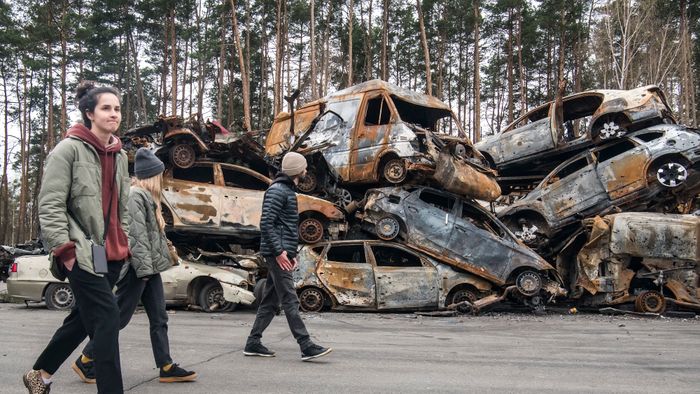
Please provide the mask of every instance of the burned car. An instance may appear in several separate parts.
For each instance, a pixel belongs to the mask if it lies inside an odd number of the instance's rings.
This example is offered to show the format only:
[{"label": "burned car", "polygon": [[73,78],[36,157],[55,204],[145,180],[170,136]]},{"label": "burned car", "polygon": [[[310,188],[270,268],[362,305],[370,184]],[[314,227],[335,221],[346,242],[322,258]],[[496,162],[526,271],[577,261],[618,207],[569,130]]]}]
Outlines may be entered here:
[{"label": "burned car", "polygon": [[540,175],[540,180],[564,159],[597,143],[660,123],[676,123],[662,91],[657,86],[647,86],[630,90],[595,90],[578,93],[565,97],[560,101],[551,101],[528,112],[511,123],[502,132],[486,137],[474,145],[487,158],[493,167],[498,169],[500,176],[519,176]]},{"label": "burned car", "polygon": [[[265,151],[268,156],[279,157],[291,149],[307,156],[320,152],[324,161],[332,168],[341,184],[346,185],[388,183],[403,184],[411,174],[428,179],[455,193],[489,201],[496,199],[501,193],[495,178],[495,172],[489,168],[485,159],[472,145],[450,107],[434,97],[410,91],[380,80],[372,80],[345,89],[303,106],[291,114],[282,113],[277,116],[266,139]],[[313,157],[312,167],[320,160]],[[312,168],[308,174],[315,174]],[[321,184],[317,181],[310,184]]]},{"label": "burned car", "polygon": [[700,174],[697,169],[700,158],[700,135],[697,130],[677,125],[659,125],[632,133],[569,159],[554,170],[529,194],[498,214],[499,218],[526,243],[544,250],[552,240],[564,238],[572,233],[583,218],[608,213],[613,209],[653,211],[670,211],[687,198],[695,197],[700,186]]},{"label": "burned car", "polygon": [[514,285],[525,301],[536,306],[542,303],[541,293],[550,300],[566,293],[560,286],[561,280],[553,267],[533,251],[520,243],[512,232],[495,217],[473,200],[463,199],[453,194],[426,187],[390,188],[374,189],[367,192],[364,213],[358,214],[362,221],[363,228],[384,240],[401,239],[404,243],[422,251],[444,263],[486,279],[501,287]]},{"label": "burned car", "polygon": [[637,312],[663,313],[668,303],[678,308],[700,311],[700,292],[698,287],[700,274],[700,250],[697,245],[700,234],[700,216],[686,215],[632,212],[585,219],[583,229],[570,240],[560,253],[557,262],[558,269],[571,289],[570,297],[587,306],[600,306],[632,304]]},{"label": "burned car", "polygon": [[[234,237],[242,241],[256,242],[260,234],[259,225],[262,212],[262,204],[264,193],[272,181],[268,178],[248,168],[229,164],[209,162],[196,162],[192,167],[185,169],[177,167],[167,169],[164,175],[162,197],[163,214],[166,220],[167,230],[203,234],[207,236],[224,235]],[[319,242],[325,236],[334,239],[346,231],[345,215],[335,204],[319,198],[298,194],[299,224],[299,239],[307,243]]]},{"label": "burned car", "polygon": [[[205,312],[234,310],[238,304],[250,305],[254,300],[251,284],[246,271],[213,267],[206,265],[185,261],[161,273],[166,303],[173,305],[199,305]],[[13,299],[28,302],[40,302],[44,300],[48,309],[57,310],[66,310],[72,308],[75,300],[68,280],[60,281],[51,274],[49,255],[22,256],[16,259],[12,265],[7,283],[7,293]]]},{"label": "burned car", "polygon": [[336,241],[304,246],[298,256],[299,264],[293,275],[295,286],[299,295],[300,305],[304,311],[317,312],[327,307],[333,310],[369,310],[373,311],[396,310],[437,310],[466,300],[472,302],[492,293],[493,284],[484,279],[461,270],[441,263],[424,254],[398,244],[373,240],[355,240],[351,241]]},{"label": "burned car", "polygon": [[196,114],[186,120],[178,116],[161,116],[151,125],[141,126],[127,131],[121,138],[125,149],[129,154],[130,162],[133,162],[133,156],[139,147],[146,147],[154,149],[156,154],[165,162],[169,162],[174,166],[180,168],[188,168],[194,165],[195,161],[203,159],[213,159],[226,162],[233,159],[238,160],[237,164],[245,164],[259,171],[267,171],[267,166],[263,159],[264,153],[262,145],[258,142],[254,133],[244,133],[240,135],[234,135],[230,132],[216,120],[208,120],[203,123]]}]

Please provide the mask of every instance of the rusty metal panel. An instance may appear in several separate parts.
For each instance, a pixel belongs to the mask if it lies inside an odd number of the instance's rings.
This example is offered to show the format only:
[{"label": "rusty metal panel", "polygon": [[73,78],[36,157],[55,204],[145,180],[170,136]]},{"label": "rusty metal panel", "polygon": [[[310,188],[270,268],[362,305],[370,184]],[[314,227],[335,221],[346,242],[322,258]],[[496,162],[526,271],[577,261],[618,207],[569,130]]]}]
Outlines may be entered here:
[{"label": "rusty metal panel", "polygon": [[375,269],[377,292],[377,309],[392,309],[437,307],[438,297],[438,278],[436,269],[433,267],[376,267]]},{"label": "rusty metal panel", "polygon": [[222,193],[221,212],[222,210],[221,221],[222,226],[238,228],[242,230],[259,231],[259,225],[262,212],[262,202],[264,193],[256,190],[237,189]]},{"label": "rusty metal panel", "polygon": [[635,151],[620,155],[606,163],[599,164],[598,171],[601,179],[612,201],[625,196],[645,186],[647,181],[645,169],[649,156],[646,150],[642,149],[636,149]]},{"label": "rusty metal panel", "polygon": [[317,274],[319,279],[334,296],[338,305],[350,307],[376,307],[376,293],[374,272],[371,264],[367,263],[356,263],[336,262],[324,260],[317,265]]},{"label": "rusty metal panel", "polygon": [[463,162],[457,160],[444,149],[440,154],[437,161],[437,167],[433,178],[448,191],[458,194],[486,201],[494,201],[501,195],[501,191],[500,187],[493,177],[490,177],[471,166]]},{"label": "rusty metal panel", "polygon": [[[335,221],[345,221],[345,214],[334,204],[326,200],[319,198],[302,194],[297,194],[298,211],[301,213],[311,211],[319,212],[325,216],[328,220]],[[262,194],[259,201],[262,202]]]},{"label": "rusty metal panel", "polygon": [[515,159],[521,158],[554,148],[556,143],[552,137],[550,118],[545,118],[534,122],[530,123],[523,127],[499,135],[498,146],[498,157],[494,157],[497,163],[511,161]]},{"label": "rusty metal panel", "polygon": [[[276,156],[285,152],[291,145],[290,141],[292,136],[290,132],[291,120],[291,115],[286,112],[281,112],[276,118],[267,136],[265,149],[267,154],[272,156]],[[294,112],[294,132],[296,138],[308,129],[315,118],[319,115],[321,107],[319,102],[307,105]]]},{"label": "rusty metal panel", "polygon": [[624,214],[609,215],[613,221],[613,228],[610,239],[610,250],[614,253],[641,257],[696,261],[700,260],[700,254],[698,240],[700,233],[700,217],[688,215],[680,215],[644,213],[624,213]]},{"label": "rusty metal panel", "polygon": [[218,188],[191,182],[181,181],[166,177],[163,182],[164,186],[162,196],[174,210],[173,214],[185,225],[204,226],[209,226],[218,227],[220,223],[220,216],[221,194]]}]

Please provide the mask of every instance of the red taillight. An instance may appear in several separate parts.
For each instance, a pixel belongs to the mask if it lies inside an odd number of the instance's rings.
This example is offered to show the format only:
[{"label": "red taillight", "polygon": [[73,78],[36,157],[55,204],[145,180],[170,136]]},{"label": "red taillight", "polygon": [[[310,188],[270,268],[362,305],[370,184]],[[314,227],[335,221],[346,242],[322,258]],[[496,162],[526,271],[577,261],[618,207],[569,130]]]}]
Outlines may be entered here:
[{"label": "red taillight", "polygon": [[13,262],[10,268],[10,273],[16,273],[17,271],[18,264],[15,262]]}]

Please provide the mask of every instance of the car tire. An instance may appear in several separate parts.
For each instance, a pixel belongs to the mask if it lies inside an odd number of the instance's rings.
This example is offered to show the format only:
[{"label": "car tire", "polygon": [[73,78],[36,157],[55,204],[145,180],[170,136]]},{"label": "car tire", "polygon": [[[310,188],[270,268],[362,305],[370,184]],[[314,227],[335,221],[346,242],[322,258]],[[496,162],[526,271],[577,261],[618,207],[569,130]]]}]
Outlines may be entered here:
[{"label": "car tire", "polygon": [[665,311],[666,307],[666,301],[664,296],[660,292],[653,290],[647,290],[640,293],[635,300],[635,311],[643,313],[652,313],[661,314]]},{"label": "car tire", "polygon": [[399,184],[405,180],[408,172],[405,163],[403,159],[396,158],[387,161],[384,165],[382,169],[382,175],[384,179],[388,182],[392,184]]},{"label": "car tire", "polygon": [[[477,295],[471,290],[466,288],[461,288],[453,291],[448,300],[447,304],[448,306],[454,304],[465,301],[472,303],[478,299]],[[471,312],[471,307],[464,305],[459,306],[455,309],[461,313],[467,313]]]},{"label": "car tire", "polygon": [[311,193],[315,191],[318,185],[318,178],[315,171],[317,171],[311,166],[307,171],[306,175],[300,179],[297,185],[297,189],[303,193],[307,194]]},{"label": "car tire", "polygon": [[51,310],[69,310],[75,305],[75,297],[69,283],[52,283],[47,288],[45,294],[45,300],[47,308]]},{"label": "car tire", "polygon": [[223,289],[219,282],[209,282],[203,286],[198,295],[198,302],[203,311],[208,312],[226,312],[231,306],[231,304],[235,305],[234,308],[238,305],[227,301],[223,297]]},{"label": "car tire", "polygon": [[394,239],[399,235],[401,226],[399,220],[392,216],[384,216],[377,221],[375,227],[375,231],[377,236],[381,239],[385,241],[390,241]]},{"label": "car tire", "polygon": [[171,163],[175,166],[179,168],[186,169],[192,167],[196,159],[196,154],[194,149],[191,145],[184,143],[178,143],[171,147],[169,154]]},{"label": "car tire", "polygon": [[310,244],[315,244],[323,239],[324,231],[324,227],[322,222],[318,219],[311,217],[307,217],[301,221],[298,228],[298,232],[300,240],[305,243]]},{"label": "car tire", "polygon": [[300,308],[306,312],[320,312],[323,308],[325,304],[325,296],[322,290],[315,287],[307,287],[299,293]]}]

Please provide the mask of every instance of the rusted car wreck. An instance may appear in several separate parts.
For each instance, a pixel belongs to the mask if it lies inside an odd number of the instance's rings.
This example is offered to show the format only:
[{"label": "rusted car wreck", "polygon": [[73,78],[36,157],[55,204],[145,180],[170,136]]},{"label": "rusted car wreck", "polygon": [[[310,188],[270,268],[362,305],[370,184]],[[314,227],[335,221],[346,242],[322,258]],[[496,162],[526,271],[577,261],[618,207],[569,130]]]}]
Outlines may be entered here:
[{"label": "rusted car wreck", "polygon": [[[551,101],[531,110],[507,126],[499,133],[484,138],[474,146],[488,159],[490,164],[499,171],[500,177],[523,177],[520,182],[542,177],[567,158],[576,153],[613,138],[618,138],[628,133],[661,123],[676,123],[663,93],[658,87],[651,85],[629,90],[592,90],[569,95],[560,100]],[[511,182],[517,183],[515,178]]]},{"label": "rusted car wreck", "polygon": [[[319,166],[318,160],[326,161],[341,185],[375,184],[379,183],[402,184],[412,175],[415,180],[426,179],[458,194],[489,201],[500,197],[500,189],[495,179],[495,172],[489,168],[486,160],[473,146],[450,107],[434,97],[410,91],[380,80],[372,80],[337,92],[303,106],[294,112],[278,114],[266,139],[265,152],[270,157],[279,157],[289,150],[294,150],[306,155],[314,168]],[[323,185],[317,179],[310,185]]]},{"label": "rusted car wreck", "polygon": [[697,241],[700,236],[700,217],[693,215],[682,215],[643,213],[633,212],[586,219],[584,229],[572,238],[560,254],[557,261],[558,268],[571,290],[570,297],[587,306],[633,304],[637,312],[663,313],[668,303],[679,308],[700,311],[700,291],[699,287],[700,269],[700,249]]}]

